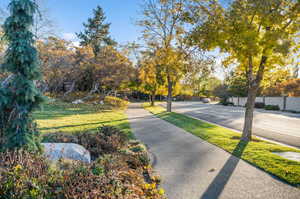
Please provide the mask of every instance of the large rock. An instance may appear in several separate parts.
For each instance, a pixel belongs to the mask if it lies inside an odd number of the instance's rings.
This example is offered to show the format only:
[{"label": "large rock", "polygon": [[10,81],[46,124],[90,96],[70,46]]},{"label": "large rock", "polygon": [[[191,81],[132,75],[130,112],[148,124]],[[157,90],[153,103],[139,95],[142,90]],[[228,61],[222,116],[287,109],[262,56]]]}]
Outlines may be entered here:
[{"label": "large rock", "polygon": [[55,161],[62,159],[68,159],[81,161],[86,163],[90,163],[91,161],[91,159],[90,152],[80,145],[72,143],[43,143],[45,156],[50,160]]}]

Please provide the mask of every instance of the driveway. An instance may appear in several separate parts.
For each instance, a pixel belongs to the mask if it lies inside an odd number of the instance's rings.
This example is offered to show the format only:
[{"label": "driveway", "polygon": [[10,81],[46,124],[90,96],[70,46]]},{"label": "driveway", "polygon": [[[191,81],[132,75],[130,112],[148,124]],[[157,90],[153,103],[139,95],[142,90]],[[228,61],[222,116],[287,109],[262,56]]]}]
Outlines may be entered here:
[{"label": "driveway", "polygon": [[[254,119],[253,134],[269,139],[287,144],[293,146],[300,147],[300,114],[296,114],[276,111],[268,111],[256,109],[254,113]],[[241,107],[224,106],[220,105],[208,104],[204,104],[200,102],[173,102],[173,111],[179,113],[180,113],[200,119],[215,123],[220,125],[240,131],[242,131],[243,127],[244,120],[245,108]]]}]

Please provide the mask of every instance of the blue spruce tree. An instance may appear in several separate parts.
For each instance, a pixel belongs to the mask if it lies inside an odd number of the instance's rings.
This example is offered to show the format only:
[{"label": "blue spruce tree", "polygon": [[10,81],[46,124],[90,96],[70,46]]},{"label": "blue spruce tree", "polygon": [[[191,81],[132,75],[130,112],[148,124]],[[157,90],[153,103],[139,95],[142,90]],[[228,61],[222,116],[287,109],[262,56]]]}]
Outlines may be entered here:
[{"label": "blue spruce tree", "polygon": [[10,15],[6,20],[3,27],[5,34],[4,36],[8,43],[8,47],[5,56],[5,61],[1,68],[12,75],[1,84],[0,91],[0,150],[8,150],[22,148],[32,151],[39,150],[40,148],[38,132],[32,117],[32,113],[34,109],[38,108],[44,99],[42,95],[35,85],[35,81],[41,78],[41,75],[39,67],[38,54],[35,45],[34,36],[31,30],[34,20],[34,16],[38,9],[36,4],[31,0],[12,0],[9,5]]}]

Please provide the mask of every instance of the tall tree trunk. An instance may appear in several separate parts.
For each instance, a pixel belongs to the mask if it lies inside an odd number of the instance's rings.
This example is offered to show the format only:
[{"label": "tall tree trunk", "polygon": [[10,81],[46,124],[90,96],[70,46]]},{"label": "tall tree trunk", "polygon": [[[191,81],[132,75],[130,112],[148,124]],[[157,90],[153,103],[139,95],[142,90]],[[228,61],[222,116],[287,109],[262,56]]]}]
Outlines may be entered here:
[{"label": "tall tree trunk", "polygon": [[250,141],[252,137],[253,118],[253,114],[255,105],[255,101],[258,90],[259,90],[260,84],[263,78],[265,67],[268,57],[267,57],[263,55],[261,58],[260,64],[255,79],[253,76],[253,66],[252,57],[249,57],[249,64],[247,72],[248,86],[248,94],[246,106],[245,117],[243,132],[241,140],[246,141]]},{"label": "tall tree trunk", "polygon": [[172,100],[173,92],[172,94],[173,90],[173,82],[171,80],[170,76],[168,76],[168,90],[167,105],[167,112],[171,112],[172,110]]},{"label": "tall tree trunk", "polygon": [[255,88],[249,88],[248,93],[247,101],[246,105],[245,118],[243,131],[242,138],[243,141],[250,141],[252,136],[253,117],[253,114],[255,105],[255,101],[257,93],[257,89]]},{"label": "tall tree trunk", "polygon": [[150,98],[151,106],[155,106],[155,93],[152,93],[150,96]]}]

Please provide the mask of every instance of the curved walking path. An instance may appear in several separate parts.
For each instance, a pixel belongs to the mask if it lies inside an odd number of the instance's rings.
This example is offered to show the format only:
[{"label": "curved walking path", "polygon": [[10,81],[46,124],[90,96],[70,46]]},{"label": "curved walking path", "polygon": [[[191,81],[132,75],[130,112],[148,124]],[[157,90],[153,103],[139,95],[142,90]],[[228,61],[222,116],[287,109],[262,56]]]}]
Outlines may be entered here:
[{"label": "curved walking path", "polygon": [[215,199],[219,198],[224,199],[300,199],[300,189],[295,188],[280,181],[268,174],[258,169],[213,145],[212,145],[193,135],[169,123],[154,116],[150,113],[142,108],[140,104],[131,104],[127,112],[132,129],[137,138],[144,142],[149,147],[149,151],[154,155],[154,168],[162,177],[163,182],[162,185],[166,192],[169,199]]}]

